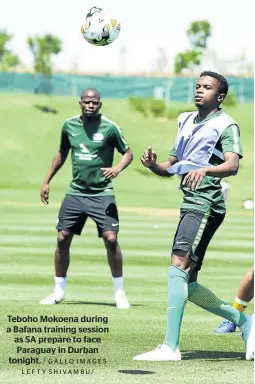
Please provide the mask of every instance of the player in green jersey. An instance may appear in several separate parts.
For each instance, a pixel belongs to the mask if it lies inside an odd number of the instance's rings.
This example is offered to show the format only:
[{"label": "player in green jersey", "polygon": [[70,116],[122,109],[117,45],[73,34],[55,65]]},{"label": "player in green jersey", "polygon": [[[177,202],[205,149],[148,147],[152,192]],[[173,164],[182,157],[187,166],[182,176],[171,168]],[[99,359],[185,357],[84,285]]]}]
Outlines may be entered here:
[{"label": "player in green jersey", "polygon": [[185,306],[188,300],[208,311],[231,321],[239,327],[246,345],[246,359],[251,361],[254,357],[254,336],[255,328],[253,316],[246,316],[214,295],[211,291],[197,282],[198,273],[201,268],[206,250],[214,234],[225,218],[225,205],[220,182],[222,178],[238,174],[239,160],[242,156],[239,128],[237,123],[219,107],[228,93],[228,84],[226,79],[217,73],[206,71],[201,74],[196,85],[195,102],[198,111],[181,114],[178,119],[179,129],[174,147],[167,162],[157,164],[157,154],[149,147],[140,159],[143,165],[159,176],[170,176],[177,173],[181,180],[181,188],[184,194],[179,224],[174,238],[168,277],[167,331],[163,344],[154,350],[135,356],[134,360],[156,361],[181,360],[179,345],[180,330]]},{"label": "player in green jersey", "polygon": [[[96,222],[99,237],[103,238],[107,252],[108,262],[111,270],[114,288],[114,298],[118,309],[128,309],[130,306],[124,290],[124,281],[122,269],[122,253],[117,238],[119,227],[118,212],[114,195],[112,180],[131,163],[133,156],[132,152],[124,138],[121,130],[118,125],[99,113],[102,105],[99,92],[95,89],[91,88],[83,91],[80,99],[81,114],[68,119],[64,122],[61,136],[60,147],[55,156],[52,164],[41,189],[41,198],[44,205],[49,203],[50,182],[54,176],[64,163],[71,149],[72,168],[73,178],[59,211],[57,227],[58,232],[55,256],[55,287],[53,293],[40,301],[40,304],[56,304],[64,300],[65,296],[66,279],[70,256],[69,249],[74,235],[80,235],[88,217]],[[115,148],[122,156],[120,162],[114,167],[112,166]]]}]

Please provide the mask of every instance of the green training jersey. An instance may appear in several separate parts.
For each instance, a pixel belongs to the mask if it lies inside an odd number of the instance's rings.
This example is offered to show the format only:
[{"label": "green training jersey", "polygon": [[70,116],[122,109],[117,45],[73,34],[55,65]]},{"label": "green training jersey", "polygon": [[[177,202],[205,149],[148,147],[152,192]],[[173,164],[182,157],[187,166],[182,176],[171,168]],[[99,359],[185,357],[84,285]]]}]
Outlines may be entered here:
[{"label": "green training jersey", "polygon": [[[186,186],[180,185],[180,187],[184,194],[183,202],[181,208],[186,209],[193,209],[205,212],[209,210],[219,213],[225,213],[226,210],[225,203],[220,182],[220,178],[205,176],[200,186],[194,191],[189,190]],[[216,144],[215,149],[221,153],[229,152],[233,152],[238,154],[241,159],[243,155],[240,139],[240,130],[238,126],[234,124],[226,127]],[[214,154],[210,157],[209,163],[214,166],[222,164],[224,160]],[[202,121],[204,123],[225,112],[222,109]],[[175,147],[170,151],[170,156],[177,157]]]},{"label": "green training jersey", "polygon": [[101,168],[108,168],[112,167],[115,147],[122,155],[126,152],[129,147],[123,136],[122,132],[118,125],[104,116],[100,114],[95,120],[89,121],[84,125],[80,115],[75,116],[64,121],[62,129],[61,142],[60,147],[64,149],[71,149],[72,171],[73,178],[66,194],[83,196],[100,195],[114,195],[112,182],[104,177]]}]

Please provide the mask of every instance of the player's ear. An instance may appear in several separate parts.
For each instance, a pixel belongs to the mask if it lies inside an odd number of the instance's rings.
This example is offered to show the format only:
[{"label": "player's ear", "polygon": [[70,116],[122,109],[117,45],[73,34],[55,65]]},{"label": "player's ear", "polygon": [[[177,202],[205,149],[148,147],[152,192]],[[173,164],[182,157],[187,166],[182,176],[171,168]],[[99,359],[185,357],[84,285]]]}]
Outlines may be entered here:
[{"label": "player's ear", "polygon": [[81,100],[79,100],[79,104],[81,108]]},{"label": "player's ear", "polygon": [[100,102],[99,106],[99,110],[102,106],[102,102]]},{"label": "player's ear", "polygon": [[222,103],[226,96],[224,93],[221,93],[218,97],[218,102],[221,103]]}]

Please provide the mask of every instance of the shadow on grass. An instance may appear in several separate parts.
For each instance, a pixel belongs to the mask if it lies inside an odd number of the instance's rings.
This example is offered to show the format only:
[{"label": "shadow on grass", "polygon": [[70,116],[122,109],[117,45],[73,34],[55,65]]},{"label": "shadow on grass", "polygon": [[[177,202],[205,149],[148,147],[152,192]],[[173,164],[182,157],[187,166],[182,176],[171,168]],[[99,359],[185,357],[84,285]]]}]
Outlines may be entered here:
[{"label": "shadow on grass", "polygon": [[[116,307],[116,304],[112,303],[100,302],[96,302],[80,301],[66,301],[65,304],[71,305],[69,304],[76,305],[83,305],[81,304],[88,305],[96,305]],[[142,307],[143,305],[136,304],[132,304],[131,307]]]},{"label": "shadow on grass", "polygon": [[152,371],[136,370],[120,370],[117,372],[125,374],[142,375],[153,374],[156,372]]},{"label": "shadow on grass", "polygon": [[40,110],[40,111],[48,113],[57,114],[57,110],[54,109],[50,107],[46,106],[38,105],[34,105],[35,108]]},{"label": "shadow on grass", "polygon": [[200,359],[217,361],[219,362],[223,360],[245,360],[245,353],[237,352],[214,351],[213,351],[189,351],[185,352],[182,352],[182,360],[191,360]]}]

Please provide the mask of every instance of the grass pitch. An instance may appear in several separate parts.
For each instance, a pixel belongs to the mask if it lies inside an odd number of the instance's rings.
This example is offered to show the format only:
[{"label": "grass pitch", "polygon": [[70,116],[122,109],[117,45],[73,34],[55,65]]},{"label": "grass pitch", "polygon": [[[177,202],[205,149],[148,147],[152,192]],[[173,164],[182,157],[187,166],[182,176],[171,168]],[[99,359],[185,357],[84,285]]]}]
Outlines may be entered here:
[{"label": "grass pitch", "polygon": [[[160,122],[150,118],[146,120],[129,110],[125,102],[105,101],[104,113],[122,126],[135,155],[133,164],[115,180],[115,188],[120,214],[121,228],[119,238],[124,257],[125,287],[132,306],[128,311],[121,311],[114,308],[112,286],[104,248],[101,240],[97,238],[95,225],[89,220],[81,237],[76,237],[73,242],[67,289],[66,303],[55,306],[39,306],[39,300],[51,292],[53,284],[53,256],[56,240],[55,223],[60,203],[70,179],[70,164],[66,164],[52,182],[50,206],[44,207],[39,200],[40,186],[59,142],[59,129],[64,118],[76,114],[76,98],[45,98],[37,95],[1,95],[1,120],[6,122],[1,128],[4,150],[1,154],[1,233],[0,237],[1,255],[1,384],[52,383],[174,383],[178,384],[194,382],[204,384],[253,383],[253,363],[245,361],[245,348],[238,332],[230,335],[216,336],[211,332],[222,320],[189,303],[186,307],[181,336],[181,349],[183,358],[182,362],[140,362],[132,360],[133,356],[151,349],[163,341],[166,327],[167,273],[172,238],[178,221],[178,210],[181,199],[177,179],[167,180],[152,176],[140,167],[139,158],[143,150],[151,143],[158,149],[160,159],[165,160],[174,141],[175,123]],[[232,115],[240,122],[244,154],[239,175],[229,179],[231,185],[227,218],[211,243],[199,280],[223,299],[232,303],[241,279],[253,262],[253,213],[242,210],[240,204],[243,199],[253,195],[253,184],[251,180],[253,172],[252,106],[241,106],[232,111]],[[100,353],[94,355],[66,353],[57,356],[59,362],[54,365],[40,356],[41,365],[8,364],[8,357],[17,357],[16,346],[39,347],[30,343],[14,342],[14,337],[25,336],[5,332],[9,325],[7,315],[18,316],[108,316],[109,333],[101,335],[102,343],[97,345]],[[46,102],[59,111],[57,115],[48,115],[34,109],[33,104]],[[91,358],[97,358],[97,364],[65,363],[64,359]],[[63,370],[60,374],[27,372],[34,368]],[[85,370],[93,369],[93,373],[81,374],[64,374],[66,368]],[[65,323],[66,326],[79,327],[76,323]],[[253,312],[252,302],[246,312]],[[43,343],[41,347],[52,347],[49,343]],[[51,325],[38,322],[36,326]],[[36,325],[24,323],[12,325]],[[67,348],[67,342],[61,345]]]}]

